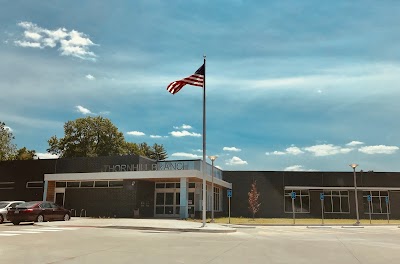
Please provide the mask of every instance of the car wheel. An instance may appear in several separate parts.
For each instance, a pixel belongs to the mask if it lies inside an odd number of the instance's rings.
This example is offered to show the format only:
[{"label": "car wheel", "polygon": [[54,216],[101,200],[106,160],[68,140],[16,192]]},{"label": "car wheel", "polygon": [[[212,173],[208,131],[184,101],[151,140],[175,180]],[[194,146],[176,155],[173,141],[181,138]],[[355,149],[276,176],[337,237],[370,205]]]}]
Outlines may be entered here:
[{"label": "car wheel", "polygon": [[2,215],[0,213],[0,223],[1,225],[4,221],[4,219]]},{"label": "car wheel", "polygon": [[70,219],[70,218],[69,214],[65,214],[63,220],[65,221],[69,221]]},{"label": "car wheel", "polygon": [[20,222],[16,221],[15,221],[11,223],[13,223],[13,225],[19,225]]},{"label": "car wheel", "polygon": [[44,218],[43,215],[38,215],[37,220],[35,221],[40,222],[44,222]]}]

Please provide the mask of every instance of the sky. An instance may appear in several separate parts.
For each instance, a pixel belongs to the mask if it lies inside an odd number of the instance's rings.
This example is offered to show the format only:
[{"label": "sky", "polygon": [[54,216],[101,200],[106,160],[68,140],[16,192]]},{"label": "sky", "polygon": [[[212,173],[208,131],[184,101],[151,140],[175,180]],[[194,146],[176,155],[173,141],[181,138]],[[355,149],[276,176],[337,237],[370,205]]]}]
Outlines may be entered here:
[{"label": "sky", "polygon": [[243,1],[239,0],[197,1],[158,1],[148,0],[126,1],[96,1],[0,0],[0,118],[13,132],[17,146],[36,150],[40,158],[49,158],[47,140],[54,135],[62,138],[64,123],[77,118],[100,115],[110,119],[130,142],[164,145],[170,159],[202,159],[202,113],[203,95],[201,87],[186,86],[174,96],[166,91],[167,84],[193,74],[203,63],[203,55],[206,54],[206,154],[219,156],[214,164],[225,170],[296,171],[352,171],[348,164],[359,163],[357,170],[372,171],[400,171],[400,127],[399,116],[400,52],[399,1],[340,0],[336,1]]}]

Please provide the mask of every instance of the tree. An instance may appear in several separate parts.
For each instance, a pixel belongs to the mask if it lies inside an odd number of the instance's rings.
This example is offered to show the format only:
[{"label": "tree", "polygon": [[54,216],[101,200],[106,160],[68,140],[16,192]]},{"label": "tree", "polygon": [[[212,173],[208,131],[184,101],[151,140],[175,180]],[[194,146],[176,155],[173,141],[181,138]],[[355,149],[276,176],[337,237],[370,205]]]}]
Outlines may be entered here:
[{"label": "tree", "polygon": [[258,200],[259,196],[259,194],[257,191],[256,181],[253,181],[250,192],[248,194],[249,209],[253,216],[253,220],[255,218],[255,214],[259,211],[259,208],[261,204]]},{"label": "tree", "polygon": [[168,158],[168,156],[166,150],[165,150],[163,145],[160,145],[156,143],[151,147],[152,154],[151,152],[150,157],[151,158],[155,160],[164,160]]},{"label": "tree", "polygon": [[122,154],[125,155],[130,155],[134,154],[137,155],[141,155],[139,146],[135,143],[131,142],[125,142],[123,148]]},{"label": "tree", "polygon": [[120,155],[122,154],[126,143],[124,139],[123,133],[119,132],[116,126],[115,127],[109,119],[98,116],[99,117],[93,117],[79,118],[73,121],[69,121],[64,124],[64,137],[59,139],[55,136],[52,136],[48,141],[49,147],[47,151],[53,154],[59,155],[61,157],[92,157],[99,156]]},{"label": "tree", "polygon": [[19,160],[33,160],[36,156],[36,151],[34,150],[29,150],[25,147],[19,149],[16,154],[14,158],[14,159]]},{"label": "tree", "polygon": [[14,137],[12,133],[8,127],[7,128],[4,122],[0,122],[0,161],[3,161],[13,159],[16,153],[16,145],[11,142],[14,138]]},{"label": "tree", "polygon": [[154,144],[151,148],[146,142],[140,143],[126,142],[123,135],[110,120],[99,116],[100,117],[93,117],[79,118],[73,121],[69,121],[64,124],[64,138],[57,138],[57,136],[52,136],[48,141],[49,147],[47,151],[60,157],[91,157],[117,155],[132,155],[132,154],[144,156],[154,159],[163,160],[168,157],[163,145]]}]

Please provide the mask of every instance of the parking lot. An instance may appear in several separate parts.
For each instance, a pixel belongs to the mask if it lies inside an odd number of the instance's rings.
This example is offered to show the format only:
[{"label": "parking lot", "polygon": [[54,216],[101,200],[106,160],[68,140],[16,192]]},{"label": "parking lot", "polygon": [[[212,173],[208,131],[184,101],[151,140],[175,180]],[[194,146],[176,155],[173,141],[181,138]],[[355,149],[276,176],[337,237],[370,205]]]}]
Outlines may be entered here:
[{"label": "parking lot", "polygon": [[400,229],[396,226],[355,228],[347,227],[317,228],[284,226],[276,227],[252,227],[238,228],[236,233],[219,234],[167,231],[118,229],[105,227],[65,227],[62,221],[59,225],[45,226],[26,224],[15,226],[9,223],[0,225],[0,254],[4,263],[157,263],[305,263],[342,263],[400,263]]}]

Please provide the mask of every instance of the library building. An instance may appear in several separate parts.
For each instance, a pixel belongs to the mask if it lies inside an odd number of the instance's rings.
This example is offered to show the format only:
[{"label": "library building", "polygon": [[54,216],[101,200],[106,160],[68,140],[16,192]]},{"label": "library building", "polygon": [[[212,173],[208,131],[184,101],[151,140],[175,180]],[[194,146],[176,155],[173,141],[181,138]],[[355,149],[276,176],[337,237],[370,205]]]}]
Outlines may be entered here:
[{"label": "library building", "polygon": [[[52,201],[72,211],[72,216],[138,218],[201,218],[203,177],[201,160],[179,160],[157,161],[134,155],[121,156],[93,157],[6,161],[0,162],[0,201]],[[400,219],[400,172],[372,172],[354,171],[349,167],[349,172],[321,172],[253,171],[224,171],[207,163],[205,172],[206,184],[206,209],[208,215],[214,206],[215,217],[228,216],[228,201],[227,192],[232,193],[231,201],[231,217],[250,217],[248,198],[252,183],[256,182],[260,206],[256,217],[273,218],[291,218],[294,210],[298,218],[320,218],[323,210],[325,218],[356,218],[356,198],[360,218],[369,218],[370,213],[373,219],[386,219],[387,215],[392,219]]]}]

